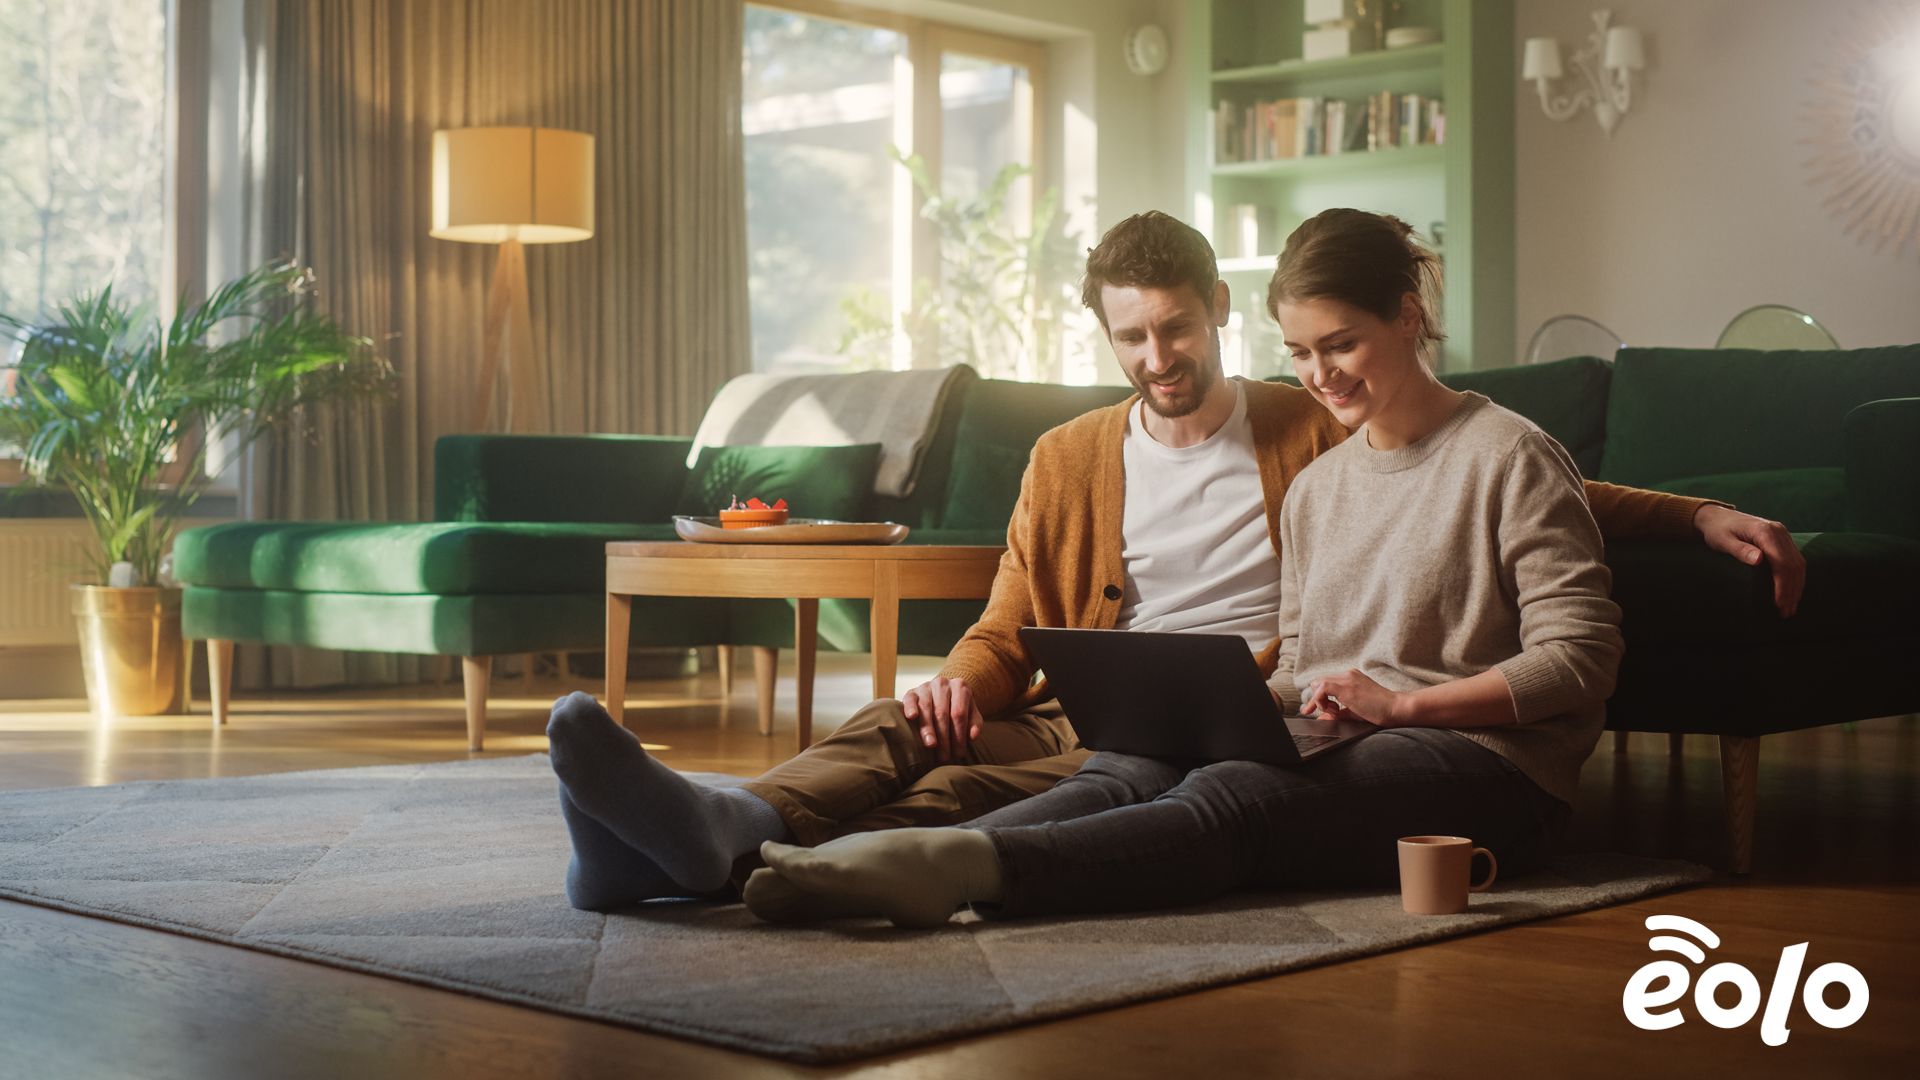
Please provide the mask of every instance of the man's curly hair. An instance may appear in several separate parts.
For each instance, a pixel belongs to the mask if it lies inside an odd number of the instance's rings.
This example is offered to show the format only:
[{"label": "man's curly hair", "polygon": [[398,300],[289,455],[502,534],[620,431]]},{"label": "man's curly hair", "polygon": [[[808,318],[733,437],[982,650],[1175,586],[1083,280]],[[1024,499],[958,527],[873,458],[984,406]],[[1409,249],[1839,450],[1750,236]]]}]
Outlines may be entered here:
[{"label": "man's curly hair", "polygon": [[1211,306],[1218,277],[1214,251],[1202,233],[1163,212],[1151,211],[1128,218],[1112,227],[1089,252],[1082,292],[1082,303],[1092,310],[1104,328],[1108,323],[1102,300],[1102,289],[1108,285],[1124,288],[1171,288],[1187,283],[1204,303]]}]

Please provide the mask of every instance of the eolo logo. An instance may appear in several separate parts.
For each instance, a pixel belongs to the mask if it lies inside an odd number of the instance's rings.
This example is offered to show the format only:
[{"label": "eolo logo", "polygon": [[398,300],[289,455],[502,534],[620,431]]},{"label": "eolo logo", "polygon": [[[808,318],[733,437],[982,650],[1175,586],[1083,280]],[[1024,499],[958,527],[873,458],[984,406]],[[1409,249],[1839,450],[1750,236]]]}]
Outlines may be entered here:
[{"label": "eolo logo", "polygon": [[[1685,995],[1692,975],[1687,967],[1674,960],[1657,960],[1638,969],[1628,980],[1621,1000],[1628,1021],[1643,1030],[1663,1030],[1685,1023],[1680,1007],[1658,1012],[1649,1010],[1676,1003]],[[1708,967],[1694,984],[1694,1006],[1704,1020],[1720,1029],[1738,1028],[1752,1019],[1761,1006],[1761,989],[1755,974],[1742,965],[1724,962]],[[1814,970],[1801,989],[1801,1001],[1810,1018],[1830,1029],[1846,1028],[1858,1021],[1869,1006],[1868,983],[1857,969],[1843,963],[1827,963]],[[1783,1045],[1791,1035],[1786,1024],[1809,944],[1803,942],[1783,948],[1766,1001],[1760,1036],[1769,1047]],[[1719,937],[1701,923],[1683,917],[1658,915],[1645,919],[1647,930],[1688,933],[1710,949],[1720,947]],[[1661,935],[1649,940],[1650,950],[1679,953],[1698,965],[1707,957],[1699,945],[1685,938]],[[1824,997],[1826,989],[1836,983],[1848,990],[1847,1002],[1839,1008],[1828,1007]],[[1731,1007],[1721,1007],[1714,994],[1725,984],[1738,989],[1738,1001]],[[1650,989],[1661,978],[1667,981],[1659,990]]]}]

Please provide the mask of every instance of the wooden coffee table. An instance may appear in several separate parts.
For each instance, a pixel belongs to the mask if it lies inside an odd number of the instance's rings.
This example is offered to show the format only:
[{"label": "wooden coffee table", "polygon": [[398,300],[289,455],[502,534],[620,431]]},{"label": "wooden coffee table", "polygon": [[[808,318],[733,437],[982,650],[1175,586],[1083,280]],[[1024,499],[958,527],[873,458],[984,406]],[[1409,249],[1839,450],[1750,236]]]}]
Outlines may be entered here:
[{"label": "wooden coffee table", "polygon": [[[896,672],[899,602],[904,599],[987,599],[1004,546],[910,546],[774,544],[710,544],[669,541],[607,543],[606,707],[615,721],[624,724],[624,694],[632,595],[796,599],[795,642],[798,664],[798,746],[810,746],[818,611],[820,598],[870,598],[873,698],[893,697]],[[761,676],[761,731],[770,732],[772,675],[770,658],[756,657]]]}]

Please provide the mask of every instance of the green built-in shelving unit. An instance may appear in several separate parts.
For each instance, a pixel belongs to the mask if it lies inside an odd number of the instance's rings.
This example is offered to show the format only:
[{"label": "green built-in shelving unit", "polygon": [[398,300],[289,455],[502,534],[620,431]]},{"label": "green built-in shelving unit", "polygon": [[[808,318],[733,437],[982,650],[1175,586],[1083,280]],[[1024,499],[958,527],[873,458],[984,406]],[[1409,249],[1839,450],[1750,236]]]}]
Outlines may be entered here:
[{"label": "green built-in shelving unit", "polygon": [[[1187,5],[1189,205],[1200,227],[1210,230],[1247,330],[1268,354],[1279,345],[1263,309],[1265,285],[1284,237],[1300,222],[1324,209],[1342,205],[1397,214],[1425,234],[1443,222],[1447,280],[1445,370],[1504,366],[1514,361],[1514,53],[1512,0],[1403,0],[1387,25],[1440,27],[1440,43],[1311,62],[1300,60],[1305,9],[1302,0],[1198,0]],[[1217,164],[1212,157],[1212,108],[1223,100],[1240,104],[1289,97],[1321,97],[1349,101],[1349,122],[1365,126],[1365,98],[1381,91],[1441,98],[1446,112],[1446,143],[1266,161]],[[1232,257],[1230,207],[1245,204],[1260,207],[1262,241],[1255,257]]]}]

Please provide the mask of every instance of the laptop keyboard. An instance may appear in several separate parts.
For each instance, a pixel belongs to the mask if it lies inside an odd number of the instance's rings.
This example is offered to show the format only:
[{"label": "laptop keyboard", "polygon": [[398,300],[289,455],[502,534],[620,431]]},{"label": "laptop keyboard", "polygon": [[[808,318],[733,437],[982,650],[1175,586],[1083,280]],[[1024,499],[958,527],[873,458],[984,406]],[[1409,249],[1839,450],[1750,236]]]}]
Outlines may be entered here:
[{"label": "laptop keyboard", "polygon": [[1329,735],[1320,735],[1293,733],[1292,738],[1297,750],[1303,755],[1326,745],[1340,741],[1340,737]]}]

